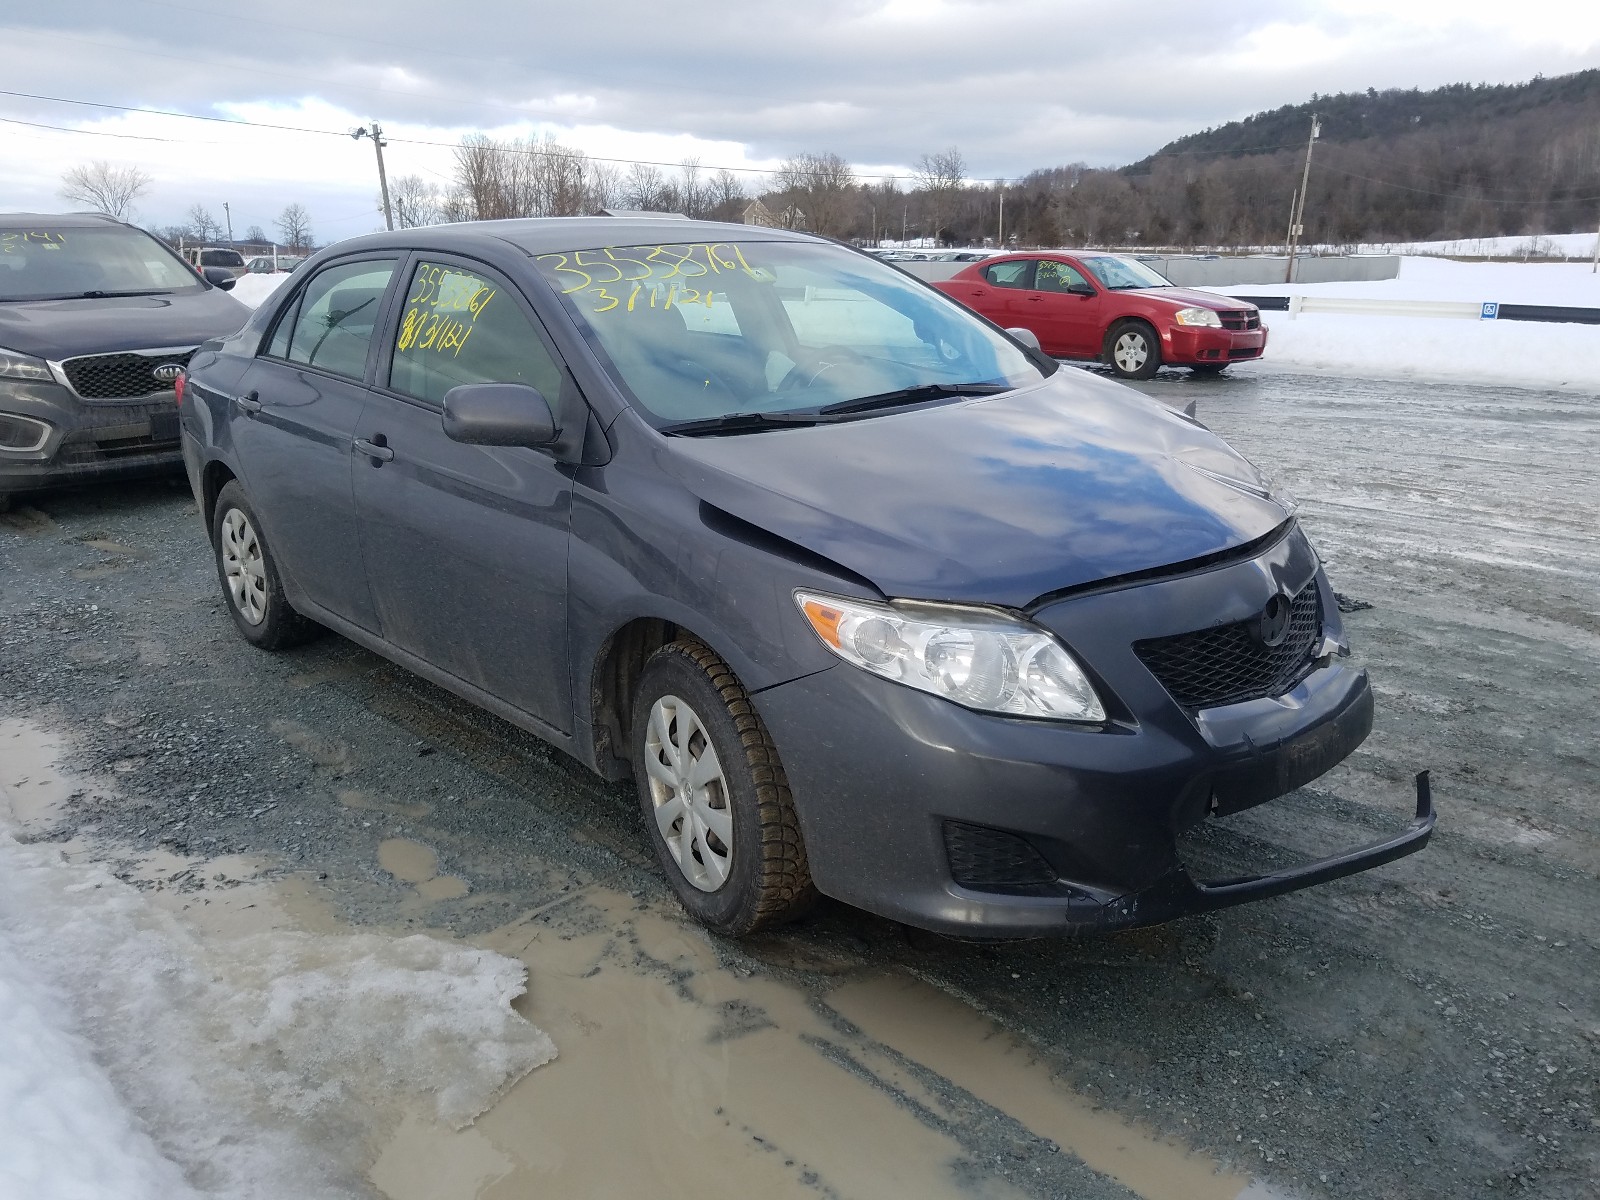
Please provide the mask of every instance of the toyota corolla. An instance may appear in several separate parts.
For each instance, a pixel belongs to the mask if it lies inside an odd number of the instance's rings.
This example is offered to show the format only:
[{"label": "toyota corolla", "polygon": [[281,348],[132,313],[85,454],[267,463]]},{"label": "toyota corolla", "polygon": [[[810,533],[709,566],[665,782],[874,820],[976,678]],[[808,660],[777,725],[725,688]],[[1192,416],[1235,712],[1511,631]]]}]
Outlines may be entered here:
[{"label": "toyota corolla", "polygon": [[1290,506],[1251,464],[1202,426],[1117,384],[1069,370],[924,284],[850,248],[783,230],[672,221],[596,218],[471,224],[361,237],[319,253],[234,336],[201,347],[181,392],[184,453],[234,625],[255,646],[274,651],[329,628],[542,737],[609,779],[633,778],[644,829],[685,908],[712,929],[740,934],[801,914],[820,893],[928,929],[979,936],[1031,936],[1142,925],[1321,883],[1421,849],[1434,818],[1422,777],[1411,826],[1380,842],[1271,874],[1218,881],[1192,878],[1174,847],[1179,831],[1282,795],[1329,770],[1368,735],[1374,702],[1365,671],[1354,666],[1329,583]]}]

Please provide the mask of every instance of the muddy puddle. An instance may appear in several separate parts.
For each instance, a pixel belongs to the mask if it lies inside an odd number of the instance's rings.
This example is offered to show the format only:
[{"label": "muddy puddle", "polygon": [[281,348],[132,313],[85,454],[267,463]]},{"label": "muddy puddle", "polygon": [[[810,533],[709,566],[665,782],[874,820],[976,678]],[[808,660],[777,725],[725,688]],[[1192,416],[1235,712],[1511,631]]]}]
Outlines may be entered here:
[{"label": "muddy puddle", "polygon": [[[993,1200],[1062,1195],[1180,1200],[1266,1200],[1276,1193],[1071,1091],[1034,1051],[962,1001],[905,972],[785,962],[781,935],[768,947],[782,979],[739,955],[720,956],[715,941],[670,906],[580,880],[571,892],[465,943],[436,928],[424,932],[519,960],[528,968],[528,990],[512,1007],[554,1042],[559,1057],[524,1075],[469,1125],[453,1130],[423,1103],[412,1103],[368,1131],[365,1181],[389,1200],[476,1200],[635,1195],[655,1199],[916,1197],[922,1200]],[[131,855],[81,839],[61,846],[68,858],[120,861],[119,873],[202,936],[244,937],[262,933],[353,934],[335,899],[342,880],[272,871],[272,864],[247,857],[201,859],[164,852]],[[73,793],[89,786],[56,768],[66,743],[23,722],[0,722],[0,792],[24,830],[59,825]],[[472,881],[441,870],[439,853],[420,836],[387,838],[350,870],[380,871],[407,893],[388,917],[408,935],[427,925],[431,906],[469,894]],[[375,798],[347,791],[343,806],[382,811]]]}]

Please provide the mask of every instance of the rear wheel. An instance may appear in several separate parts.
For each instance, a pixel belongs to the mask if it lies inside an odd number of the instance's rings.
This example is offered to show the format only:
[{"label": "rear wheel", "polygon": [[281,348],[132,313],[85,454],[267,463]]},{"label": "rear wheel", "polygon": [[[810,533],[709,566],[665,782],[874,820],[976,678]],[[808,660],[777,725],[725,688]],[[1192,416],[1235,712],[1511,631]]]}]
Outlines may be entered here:
[{"label": "rear wheel", "polygon": [[739,935],[801,916],[815,901],[804,845],[786,778],[770,737],[738,679],[716,654],[697,642],[682,640],[658,649],[643,669],[632,709],[631,750],[640,804],[652,843],[678,899],[695,918],[717,932]]},{"label": "rear wheel", "polygon": [[1106,350],[1106,362],[1119,377],[1134,379],[1147,379],[1154,375],[1161,365],[1159,340],[1153,328],[1142,321],[1126,320],[1112,327],[1107,337]]},{"label": "rear wheel", "polygon": [[265,650],[285,649],[316,637],[322,629],[296,612],[285,597],[274,559],[260,530],[259,522],[238,482],[230,481],[219,493],[213,513],[212,536],[218,575],[234,623],[246,640]]}]

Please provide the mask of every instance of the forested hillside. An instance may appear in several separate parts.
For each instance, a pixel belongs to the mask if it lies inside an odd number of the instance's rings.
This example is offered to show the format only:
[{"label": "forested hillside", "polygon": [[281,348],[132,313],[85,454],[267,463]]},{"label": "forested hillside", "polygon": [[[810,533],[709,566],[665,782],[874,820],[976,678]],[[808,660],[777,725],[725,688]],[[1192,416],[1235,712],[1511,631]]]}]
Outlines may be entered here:
[{"label": "forested hillside", "polygon": [[1284,240],[1292,195],[1299,184],[1313,113],[1321,123],[1306,204],[1306,238],[1317,243],[1409,240],[1584,230],[1600,222],[1600,69],[1516,85],[1452,85],[1431,91],[1396,90],[1321,96],[1177,140],[1143,161],[1112,172],[1068,166],[1036,172],[1025,180],[1018,235],[1041,242],[1126,240],[1173,245],[1268,244]]}]

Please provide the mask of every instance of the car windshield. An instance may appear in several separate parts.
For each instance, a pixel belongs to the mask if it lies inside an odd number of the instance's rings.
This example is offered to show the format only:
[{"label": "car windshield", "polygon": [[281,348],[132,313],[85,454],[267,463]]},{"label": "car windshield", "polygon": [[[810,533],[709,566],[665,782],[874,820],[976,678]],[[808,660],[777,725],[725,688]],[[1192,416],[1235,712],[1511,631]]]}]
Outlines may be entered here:
[{"label": "car windshield", "polygon": [[726,427],[732,432],[815,414],[822,420],[860,411],[1009,389],[1040,380],[1044,373],[1021,349],[945,296],[868,257],[831,244],[808,242],[722,242],[618,247],[537,255],[538,266],[641,410],[659,427],[741,418]]},{"label": "car windshield", "polygon": [[190,268],[152,236],[129,227],[55,228],[45,225],[0,230],[0,301],[19,301],[92,295],[143,294],[198,291],[204,286]]},{"label": "car windshield", "polygon": [[1167,287],[1173,286],[1170,281],[1149,267],[1135,260],[1113,255],[1083,257],[1082,264],[1101,285],[1110,290],[1120,290]]}]

